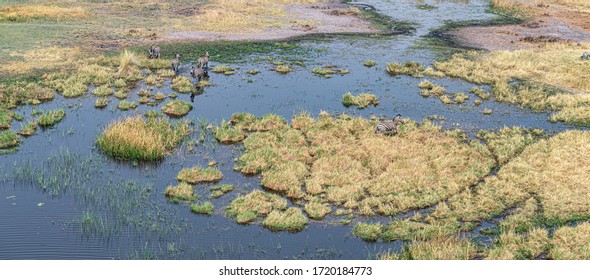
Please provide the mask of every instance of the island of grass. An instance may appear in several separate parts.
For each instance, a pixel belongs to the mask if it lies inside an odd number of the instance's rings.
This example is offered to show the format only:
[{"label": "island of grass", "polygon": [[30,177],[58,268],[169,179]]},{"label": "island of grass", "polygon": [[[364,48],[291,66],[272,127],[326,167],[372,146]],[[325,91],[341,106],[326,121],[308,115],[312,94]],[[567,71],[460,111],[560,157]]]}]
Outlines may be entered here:
[{"label": "island of grass", "polygon": [[228,184],[224,184],[222,185],[214,186],[210,188],[211,193],[212,192],[210,196],[212,198],[218,198],[234,190],[236,188],[232,185]]},{"label": "island of grass", "polygon": [[183,76],[176,76],[172,81],[172,89],[180,93],[188,93],[192,91],[193,87],[193,85],[190,79],[190,78]]},{"label": "island of grass", "polygon": [[178,174],[177,179],[184,182],[191,184],[195,184],[204,182],[207,183],[215,182],[221,180],[224,176],[218,168],[212,167],[203,168],[199,166],[194,166],[196,167],[182,169]]},{"label": "island of grass", "polygon": [[177,186],[168,186],[165,191],[165,195],[173,201],[175,202],[186,201],[192,201],[196,198],[194,196],[195,194],[192,186],[184,182],[180,182]]},{"label": "island of grass", "polygon": [[192,105],[184,101],[180,100],[172,100],[167,103],[162,107],[162,111],[169,116],[174,117],[182,117],[188,114],[192,109]]},{"label": "island of grass", "polygon": [[342,100],[342,104],[347,107],[352,106],[354,106],[360,109],[364,109],[370,105],[376,106],[380,103],[379,102],[376,96],[372,94],[364,93],[354,96],[349,92],[348,92],[343,96]]},{"label": "island of grass", "polygon": [[36,121],[38,125],[45,128],[47,127],[51,127],[60,122],[63,120],[66,114],[64,110],[62,109],[56,109],[58,110],[48,111],[44,113],[43,113],[38,117]]},{"label": "island of grass", "polygon": [[190,131],[189,122],[184,122],[172,123],[165,119],[160,117],[148,118],[138,117],[130,117],[113,122],[107,126],[97,139],[97,145],[102,151],[111,156],[119,159],[128,160],[135,160],[154,161],[162,159],[168,154],[184,139],[189,135]]},{"label": "island of grass", "polygon": [[17,147],[20,141],[20,139],[16,133],[14,131],[10,130],[6,130],[0,133],[0,154],[4,150],[12,149]]},{"label": "island of grass", "polygon": [[207,215],[212,215],[213,213],[214,207],[212,203],[208,201],[207,202],[201,203],[196,203],[191,205],[191,210],[193,213]]}]

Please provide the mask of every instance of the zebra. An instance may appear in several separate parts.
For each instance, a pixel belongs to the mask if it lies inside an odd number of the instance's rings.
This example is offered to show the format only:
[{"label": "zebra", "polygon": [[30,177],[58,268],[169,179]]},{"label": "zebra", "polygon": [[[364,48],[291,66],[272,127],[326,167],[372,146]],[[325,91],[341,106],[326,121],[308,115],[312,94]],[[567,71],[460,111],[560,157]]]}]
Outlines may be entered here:
[{"label": "zebra", "polygon": [[148,50],[148,56],[150,59],[155,58],[159,59],[160,57],[160,47],[156,45],[151,45],[151,46]]},{"label": "zebra", "polygon": [[590,60],[590,54],[588,52],[584,52],[584,53],[581,57],[582,60]]},{"label": "zebra", "polygon": [[200,68],[205,69],[205,71],[207,71],[209,67],[209,54],[207,50],[204,57],[200,57],[198,60],[199,69]]},{"label": "zebra", "polygon": [[178,71],[179,67],[179,60],[180,56],[178,53],[175,55],[175,59],[172,62],[172,69],[175,73],[175,75]]},{"label": "zebra", "polygon": [[398,133],[398,127],[399,123],[404,123],[406,122],[402,119],[400,114],[397,114],[393,120],[391,121],[382,121],[376,126],[375,133],[381,133],[393,135]]},{"label": "zebra", "polygon": [[207,76],[207,71],[201,68],[194,68],[194,66],[191,66],[191,70],[190,72],[192,77],[196,79],[197,79],[197,83]]}]

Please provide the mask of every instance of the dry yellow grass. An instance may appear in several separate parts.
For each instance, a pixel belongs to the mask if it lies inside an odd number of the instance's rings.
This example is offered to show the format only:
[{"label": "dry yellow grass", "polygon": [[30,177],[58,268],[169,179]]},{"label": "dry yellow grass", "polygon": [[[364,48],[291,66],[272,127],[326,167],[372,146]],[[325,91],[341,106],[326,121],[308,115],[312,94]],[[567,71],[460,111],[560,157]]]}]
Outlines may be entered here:
[{"label": "dry yellow grass", "polygon": [[570,8],[576,10],[586,12],[590,12],[590,2],[586,0],[531,0],[534,2],[539,3],[550,4],[559,5]]},{"label": "dry yellow grass", "polygon": [[0,8],[0,22],[5,21],[15,21],[19,22],[23,21],[40,20],[46,20],[59,21],[80,19],[89,17],[92,14],[82,7],[61,7],[52,5],[30,4],[32,5],[8,6]]},{"label": "dry yellow grass", "polygon": [[321,0],[281,0],[277,1],[267,0],[254,0],[250,1],[242,0],[213,0],[202,9],[203,13],[199,14],[188,19],[192,24],[186,25],[187,19],[177,22],[175,28],[183,30],[190,29],[194,29],[194,26],[198,26],[199,30],[218,32],[239,33],[273,27],[278,27],[289,24],[289,21],[297,20],[289,18],[289,14],[285,10],[285,5],[294,4],[304,4],[322,2]]},{"label": "dry yellow grass", "polygon": [[549,241],[548,232],[544,229],[534,229],[522,236],[511,231],[501,234],[497,239],[494,246],[485,253],[486,259],[501,260],[530,259],[534,259],[544,252],[546,252],[549,246]]},{"label": "dry yellow grass", "polygon": [[585,222],[574,227],[565,226],[556,230],[551,241],[552,247],[549,254],[549,258],[560,260],[586,260],[590,259],[590,223]]},{"label": "dry yellow grass", "polygon": [[477,247],[469,241],[467,240],[451,237],[444,237],[436,237],[428,241],[413,241],[410,245],[405,247],[400,254],[390,253],[380,255],[378,259],[385,260],[468,260],[474,258],[477,252]]}]

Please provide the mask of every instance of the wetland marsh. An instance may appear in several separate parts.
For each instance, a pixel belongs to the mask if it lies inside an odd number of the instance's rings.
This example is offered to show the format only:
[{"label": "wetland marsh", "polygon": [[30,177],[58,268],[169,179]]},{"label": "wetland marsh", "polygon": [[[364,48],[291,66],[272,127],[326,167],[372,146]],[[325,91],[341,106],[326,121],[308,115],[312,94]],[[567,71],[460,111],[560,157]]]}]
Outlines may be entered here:
[{"label": "wetland marsh", "polygon": [[[282,41],[163,41],[163,59],[147,59],[147,38],[162,31],[137,28],[137,39],[125,34],[115,47],[84,54],[87,37],[78,37],[72,45],[17,51],[21,43],[3,48],[0,87],[0,221],[0,259],[516,259],[587,259],[588,225],[590,218],[590,147],[588,82],[585,62],[578,59],[588,42],[544,44],[538,51],[484,51],[453,45],[435,32],[461,22],[494,20],[489,0],[372,0],[331,12],[338,17],[353,16],[375,32],[361,34],[310,36]],[[15,28],[36,29],[33,24],[59,24],[63,13],[74,13],[74,21],[90,21],[97,7],[61,10],[39,19],[35,10],[0,9],[0,29]],[[190,71],[204,51],[211,53],[209,79],[194,86]],[[401,114],[405,121],[394,136],[375,134],[377,122]],[[245,22],[228,22],[228,26],[205,25],[206,32],[225,32],[254,22],[264,28],[277,27],[249,16]],[[161,8],[156,1],[148,1],[145,9],[190,14],[190,5],[179,11]],[[177,76],[169,69],[172,56],[179,52],[181,65]],[[288,25],[287,15],[277,8],[265,11]],[[280,3],[297,3],[311,9],[316,1],[285,1]],[[320,25],[305,18],[290,25]],[[144,5],[132,0],[127,10]],[[36,58],[46,64],[39,66],[30,62]],[[175,30],[174,36],[195,30]],[[232,1],[217,1],[222,8]],[[240,14],[251,11],[240,5]]]}]

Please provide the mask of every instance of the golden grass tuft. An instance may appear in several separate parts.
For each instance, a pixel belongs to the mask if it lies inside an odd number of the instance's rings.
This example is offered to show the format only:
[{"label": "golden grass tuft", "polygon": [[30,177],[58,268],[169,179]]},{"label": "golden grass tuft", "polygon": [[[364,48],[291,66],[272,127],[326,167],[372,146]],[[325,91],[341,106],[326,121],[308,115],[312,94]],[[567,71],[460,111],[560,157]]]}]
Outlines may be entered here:
[{"label": "golden grass tuft", "polygon": [[354,106],[360,109],[366,108],[370,105],[376,106],[380,103],[379,102],[376,96],[372,94],[364,93],[354,96],[349,92],[348,92],[343,96],[342,100],[342,104],[347,107],[352,106]]},{"label": "golden grass tuft", "polygon": [[444,237],[437,237],[427,241],[413,241],[409,246],[405,246],[400,254],[390,253],[383,254],[379,256],[379,259],[384,260],[468,260],[473,258],[477,253],[477,248],[474,244],[467,240],[461,239],[454,237]]},{"label": "golden grass tuft", "polygon": [[492,131],[482,131],[478,132],[477,137],[483,140],[494,155],[500,165],[504,165],[511,159],[520,154],[527,145],[534,143],[535,138],[541,136],[542,131],[523,129],[519,127],[504,127],[496,132]]},{"label": "golden grass tuft", "polygon": [[186,182],[190,184],[195,184],[204,182],[209,183],[218,181],[223,178],[223,174],[216,168],[212,168],[210,167],[204,168],[197,166],[195,167],[182,169],[178,174],[177,179],[180,181]]},{"label": "golden grass tuft", "polygon": [[283,231],[298,232],[304,229],[308,225],[308,220],[299,208],[291,207],[284,211],[274,210],[261,222],[263,226],[270,229],[274,231]]},{"label": "golden grass tuft", "polygon": [[52,5],[30,4],[31,5],[7,6],[0,8],[0,22],[6,21],[17,22],[21,22],[39,20],[60,21],[81,19],[86,18],[91,16],[91,13],[81,7],[61,7]]},{"label": "golden grass tuft", "polygon": [[162,159],[168,154],[184,139],[190,134],[189,122],[181,122],[173,124],[162,118],[151,118],[147,120],[139,116],[135,117],[129,117],[109,124],[97,139],[97,146],[107,154],[116,158],[130,160],[144,160],[153,161]]},{"label": "golden grass tuft", "polygon": [[194,191],[192,186],[184,182],[180,182],[177,186],[168,186],[165,191],[165,195],[170,198],[177,201],[183,200],[184,201],[192,201],[195,199],[194,196]]},{"label": "golden grass tuft", "polygon": [[266,216],[275,210],[283,210],[287,208],[288,204],[286,200],[277,195],[256,190],[245,196],[238,197],[227,206],[225,210],[227,215],[241,224],[254,222],[257,218]]},{"label": "golden grass tuft", "polygon": [[541,253],[546,252],[549,246],[549,241],[548,232],[544,229],[535,228],[523,235],[520,235],[510,231],[501,234],[495,242],[494,246],[485,253],[486,259],[501,260],[528,259],[536,259]]},{"label": "golden grass tuft", "polygon": [[590,223],[585,222],[574,227],[566,226],[557,229],[554,233],[551,242],[552,247],[549,253],[549,257],[556,260],[586,260],[590,259]]},{"label": "golden grass tuft", "polygon": [[126,49],[121,53],[119,57],[119,63],[117,75],[121,77],[125,77],[133,74],[134,70],[134,66],[135,67],[139,66],[137,55],[134,53]]}]

